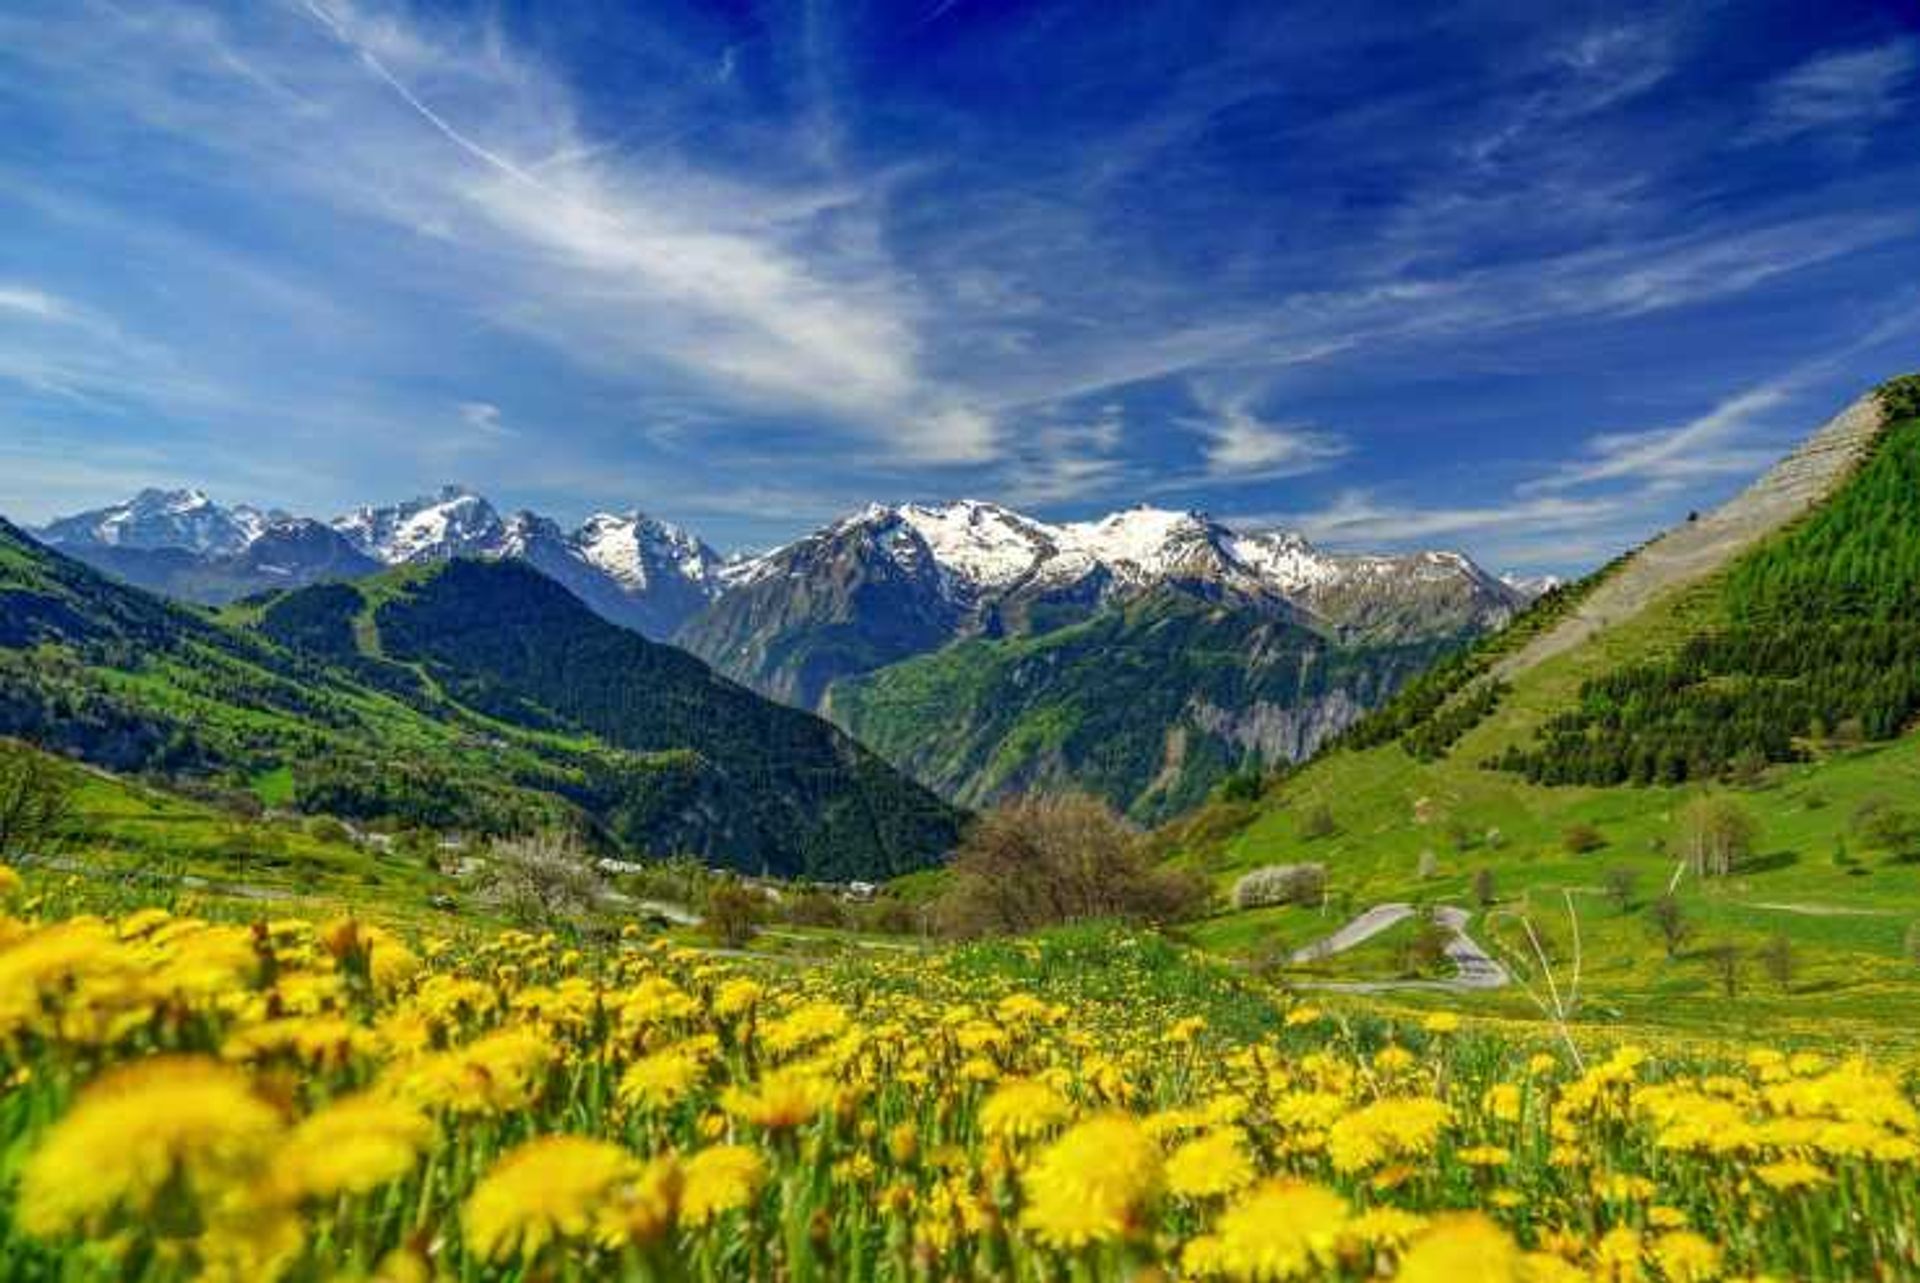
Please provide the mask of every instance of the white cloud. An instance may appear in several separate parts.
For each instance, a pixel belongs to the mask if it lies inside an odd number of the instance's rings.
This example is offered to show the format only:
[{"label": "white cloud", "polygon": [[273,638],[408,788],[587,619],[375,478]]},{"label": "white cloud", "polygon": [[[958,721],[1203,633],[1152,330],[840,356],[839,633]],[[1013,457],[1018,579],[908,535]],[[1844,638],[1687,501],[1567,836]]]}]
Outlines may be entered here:
[{"label": "white cloud", "polygon": [[1298,528],[1312,538],[1336,542],[1369,541],[1386,544],[1513,530],[1533,532],[1579,528],[1619,514],[1622,505],[1616,498],[1572,499],[1553,496],[1496,504],[1425,507],[1381,501],[1368,490],[1349,490],[1338,495],[1332,503],[1313,512],[1239,520],[1245,525],[1282,525]]},{"label": "white cloud", "polygon": [[1721,401],[1705,413],[1676,426],[1633,432],[1603,433],[1588,439],[1583,457],[1546,476],[1521,486],[1521,493],[1564,490],[1623,480],[1660,484],[1758,472],[1773,460],[1777,452],[1751,444],[1752,431],[1771,411],[1789,400],[1789,385],[1783,380],[1756,386]]},{"label": "white cloud", "polygon": [[458,408],[461,420],[478,435],[486,438],[499,439],[517,436],[516,432],[504,422],[503,414],[499,406],[483,401],[462,402]]},{"label": "white cloud", "polygon": [[1870,48],[1846,50],[1817,55],[1770,83],[1762,93],[1759,115],[1748,135],[1751,140],[1772,141],[1811,132],[1841,130],[1857,133],[1901,116],[1907,83],[1920,63],[1920,42],[1904,37]]},{"label": "white cloud", "polygon": [[58,322],[73,319],[77,314],[77,309],[62,299],[41,290],[17,284],[0,283],[0,311],[37,320]]},{"label": "white cloud", "polygon": [[1206,476],[1214,481],[1243,482],[1280,479],[1319,470],[1348,453],[1349,445],[1342,438],[1305,424],[1281,424],[1261,419],[1252,408],[1252,396],[1246,393],[1223,395],[1203,384],[1193,387],[1196,399],[1209,413],[1209,417],[1192,423],[1205,438],[1204,456]]}]

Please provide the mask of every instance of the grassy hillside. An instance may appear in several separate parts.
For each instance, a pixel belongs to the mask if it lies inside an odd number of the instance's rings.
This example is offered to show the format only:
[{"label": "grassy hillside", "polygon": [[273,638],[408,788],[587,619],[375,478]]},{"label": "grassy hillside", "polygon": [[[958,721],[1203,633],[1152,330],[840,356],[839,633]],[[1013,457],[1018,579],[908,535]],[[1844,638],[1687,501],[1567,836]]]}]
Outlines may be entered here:
[{"label": "grassy hillside", "polygon": [[242,605],[223,618],[180,607],[117,584],[0,526],[0,731],[115,769],[188,779],[317,812],[430,827],[502,832],[559,822],[584,822],[624,849],[662,854],[689,851],[746,868],[842,877],[882,875],[924,865],[951,845],[956,817],[948,808],[816,719],[775,706],[715,677],[698,662],[603,623],[559,588],[522,566],[467,564],[397,572],[360,587],[325,586]]},{"label": "grassy hillside", "polygon": [[[1491,640],[1361,724],[1343,745],[1249,802],[1211,804],[1164,831],[1170,852],[1229,886],[1240,873],[1264,864],[1311,859],[1329,865],[1333,895],[1325,911],[1263,910],[1254,930],[1233,914],[1202,927],[1199,937],[1236,953],[1268,956],[1327,934],[1346,911],[1393,900],[1468,906],[1484,943],[1516,943],[1522,913],[1550,936],[1564,984],[1579,932],[1586,1014],[1692,1024],[1728,1019],[1723,945],[1738,951],[1735,1007],[1756,1018],[1833,1020],[1866,1031],[1895,1012],[1920,1013],[1920,976],[1913,955],[1920,918],[1920,740],[1911,731],[1913,568],[1920,563],[1920,427],[1908,382],[1885,392],[1889,421],[1866,459],[1825,503],[1701,577],[1675,586],[1645,609],[1528,668],[1502,663],[1558,621],[1524,619],[1519,633]],[[1704,793],[1725,796],[1757,825],[1751,852],[1730,878],[1678,877],[1676,899],[1690,931],[1670,957],[1651,907],[1680,872],[1684,807]],[[1530,1009],[1518,987],[1445,1000],[1519,1012]],[[1559,774],[1540,767],[1551,761],[1608,764]]]},{"label": "grassy hillside", "polygon": [[833,719],[907,771],[966,804],[981,804],[1012,792],[1072,786],[1098,793],[1146,821],[1196,806],[1222,778],[1249,762],[1302,757],[1359,712],[1466,640],[1463,636],[1347,647],[1282,615],[1220,605],[1170,590],[1041,635],[965,641],[833,686],[828,708]]}]

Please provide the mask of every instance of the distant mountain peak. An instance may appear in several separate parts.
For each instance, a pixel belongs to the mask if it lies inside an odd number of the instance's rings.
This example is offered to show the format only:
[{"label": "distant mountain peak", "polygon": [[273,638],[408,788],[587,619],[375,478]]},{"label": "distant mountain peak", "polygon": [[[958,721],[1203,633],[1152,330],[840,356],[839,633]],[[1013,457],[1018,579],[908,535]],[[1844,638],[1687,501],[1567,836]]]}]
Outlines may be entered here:
[{"label": "distant mountain peak", "polygon": [[109,548],[137,550],[182,549],[201,555],[230,555],[240,551],[273,521],[287,514],[240,505],[229,508],[217,504],[199,488],[149,488],[144,488],[127,501],[52,521],[37,533],[49,545],[68,549]]}]

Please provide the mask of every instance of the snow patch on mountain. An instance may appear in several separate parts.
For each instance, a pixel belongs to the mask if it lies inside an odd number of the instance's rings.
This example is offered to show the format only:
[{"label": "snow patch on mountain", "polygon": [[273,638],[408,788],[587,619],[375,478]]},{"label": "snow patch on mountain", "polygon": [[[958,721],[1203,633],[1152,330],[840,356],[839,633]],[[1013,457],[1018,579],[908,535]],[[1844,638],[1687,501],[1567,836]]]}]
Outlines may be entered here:
[{"label": "snow patch on mountain", "polygon": [[711,597],[719,592],[722,561],[711,548],[679,526],[649,517],[637,510],[619,514],[599,513],[589,518],[570,539],[582,559],[631,591],[645,591],[664,577],[676,577]]},{"label": "snow patch on mountain", "polygon": [[361,552],[387,565],[467,556],[502,555],[508,530],[495,509],[485,499],[458,486],[447,486],[434,495],[387,507],[362,506],[331,524]]},{"label": "snow patch on mountain", "polygon": [[241,551],[274,521],[286,515],[242,505],[229,508],[214,503],[204,491],[194,488],[167,490],[149,488],[125,502],[55,520],[37,532],[48,545],[70,549],[92,547],[148,550],[177,548],[208,556],[230,555]]}]

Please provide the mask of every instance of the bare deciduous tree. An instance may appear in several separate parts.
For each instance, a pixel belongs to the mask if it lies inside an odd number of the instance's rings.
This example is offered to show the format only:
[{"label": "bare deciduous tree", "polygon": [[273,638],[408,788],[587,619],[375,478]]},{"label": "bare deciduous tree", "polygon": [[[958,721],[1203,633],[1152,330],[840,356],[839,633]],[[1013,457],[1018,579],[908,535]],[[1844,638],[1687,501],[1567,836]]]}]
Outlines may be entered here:
[{"label": "bare deciduous tree", "polygon": [[1693,931],[1677,898],[1669,892],[1654,902],[1651,912],[1652,922],[1662,938],[1668,958],[1674,958]]},{"label": "bare deciduous tree", "polygon": [[1615,867],[1607,870],[1604,876],[1607,894],[1620,912],[1625,913],[1632,910],[1638,875],[1634,869],[1623,867]]},{"label": "bare deciduous tree", "polygon": [[1757,955],[1769,978],[1784,992],[1790,991],[1797,968],[1797,960],[1790,939],[1783,933],[1775,933],[1761,947]]},{"label": "bare deciduous tree", "polygon": [[597,904],[603,883],[587,851],[573,834],[549,832],[495,841],[478,876],[476,896],[479,903],[526,925],[555,926],[576,924]]},{"label": "bare deciduous tree", "polygon": [[1755,823],[1743,808],[1729,799],[1721,797],[1702,797],[1690,804],[1681,815],[1682,843],[1687,862],[1698,877],[1729,876],[1751,853],[1757,830]]},{"label": "bare deciduous tree", "polygon": [[1702,953],[1710,968],[1719,980],[1724,996],[1729,999],[1737,998],[1740,978],[1740,951],[1736,945],[1724,942],[1707,947]]},{"label": "bare deciduous tree", "polygon": [[1081,794],[1020,798],[985,814],[968,833],[952,866],[953,883],[940,904],[940,918],[947,929],[962,934],[1027,931],[1055,923],[1101,917],[1162,921],[1188,916],[1206,901],[1205,883],[1195,875],[1156,868],[1144,837],[1102,801]]}]

